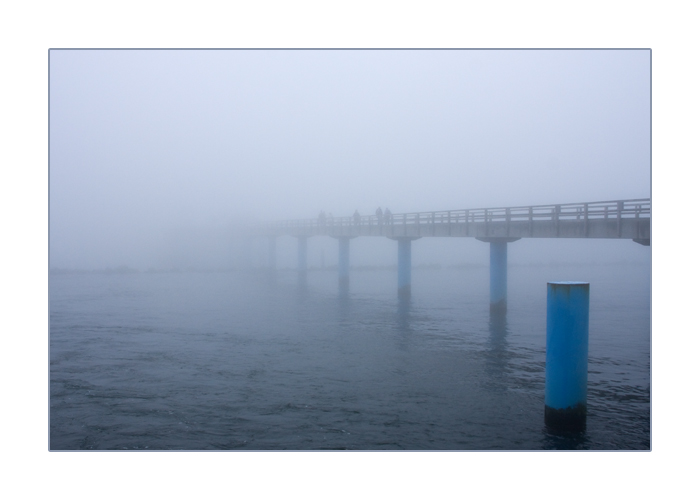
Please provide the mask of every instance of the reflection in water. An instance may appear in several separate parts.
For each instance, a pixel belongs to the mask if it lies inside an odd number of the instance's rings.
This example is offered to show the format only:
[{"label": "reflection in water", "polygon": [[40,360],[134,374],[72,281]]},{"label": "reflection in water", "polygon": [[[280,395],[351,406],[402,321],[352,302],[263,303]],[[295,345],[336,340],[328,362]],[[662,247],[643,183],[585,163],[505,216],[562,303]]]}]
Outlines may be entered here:
[{"label": "reflection in water", "polygon": [[338,291],[339,289],[339,297],[342,298],[347,298],[349,295],[349,280],[346,278],[339,278]]},{"label": "reflection in water", "polygon": [[352,302],[348,291],[340,289],[339,292],[337,301],[338,307],[338,323],[341,325],[347,325],[353,318]]},{"label": "reflection in water", "polygon": [[495,310],[491,310],[490,313],[489,323],[490,341],[490,345],[492,350],[504,351],[507,345],[506,338],[509,333],[507,321],[507,314],[504,312]]},{"label": "reflection in water", "polygon": [[[585,431],[557,431],[543,426],[542,449],[549,450],[583,450],[590,449],[590,439]],[[543,417],[544,419],[544,410]]]},{"label": "reflection in water", "polygon": [[397,324],[399,332],[404,333],[411,333],[411,304],[412,302],[410,297],[403,296],[399,296],[397,310]]},{"label": "reflection in water", "polygon": [[307,292],[308,290],[308,283],[307,272],[305,271],[299,270],[298,273],[297,277],[297,281],[298,287],[300,292]]},{"label": "reflection in water", "polygon": [[492,381],[496,381],[499,388],[505,390],[506,388],[503,383],[505,378],[509,360],[512,355],[508,349],[507,339],[509,332],[507,321],[507,316],[505,311],[491,308],[490,312],[489,325],[489,334],[488,349],[486,357],[486,370]]}]

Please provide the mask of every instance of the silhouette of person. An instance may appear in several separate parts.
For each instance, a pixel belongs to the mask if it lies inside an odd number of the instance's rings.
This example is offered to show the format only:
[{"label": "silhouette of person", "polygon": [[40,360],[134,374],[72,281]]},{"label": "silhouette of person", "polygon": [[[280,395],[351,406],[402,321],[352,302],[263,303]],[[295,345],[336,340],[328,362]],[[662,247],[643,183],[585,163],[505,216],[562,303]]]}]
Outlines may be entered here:
[{"label": "silhouette of person", "polygon": [[376,213],[377,218],[380,225],[382,224],[383,213],[381,207],[378,207],[375,213]]},{"label": "silhouette of person", "polygon": [[353,215],[353,219],[356,226],[357,225],[360,223],[360,215],[358,211],[356,209]]},{"label": "silhouette of person", "polygon": [[388,225],[390,223],[392,219],[392,215],[389,209],[387,208],[385,208],[384,215],[385,221]]}]

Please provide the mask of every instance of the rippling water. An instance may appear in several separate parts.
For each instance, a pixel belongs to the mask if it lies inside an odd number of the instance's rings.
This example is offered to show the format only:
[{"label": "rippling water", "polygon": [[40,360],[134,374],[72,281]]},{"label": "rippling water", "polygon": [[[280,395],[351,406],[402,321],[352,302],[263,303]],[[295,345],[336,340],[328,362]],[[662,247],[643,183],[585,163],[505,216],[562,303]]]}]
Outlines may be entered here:
[{"label": "rippling water", "polygon": [[[650,290],[648,265],[510,267],[507,316],[491,316],[488,305],[488,268],[413,270],[413,298],[402,303],[396,295],[396,271],[352,271],[350,293],[339,294],[335,271],[310,271],[304,285],[293,272],[278,272],[276,276],[230,273],[51,274],[50,281],[50,448],[56,450],[80,449],[371,450],[429,450],[650,449]],[[579,435],[553,435],[544,428],[544,377],[547,280],[572,280],[591,282],[588,413],[587,431]]]}]

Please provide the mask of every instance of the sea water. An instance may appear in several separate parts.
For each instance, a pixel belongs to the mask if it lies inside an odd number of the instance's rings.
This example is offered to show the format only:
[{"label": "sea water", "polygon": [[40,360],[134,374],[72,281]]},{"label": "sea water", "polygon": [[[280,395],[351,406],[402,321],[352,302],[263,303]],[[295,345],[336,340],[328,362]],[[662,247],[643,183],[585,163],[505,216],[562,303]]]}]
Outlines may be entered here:
[{"label": "sea water", "polygon": [[[396,269],[351,270],[349,291],[339,291],[337,269],[311,269],[303,280],[292,270],[248,272],[52,273],[50,277],[50,450],[543,450],[566,449],[607,450],[650,450],[650,266],[631,264],[509,266],[507,314],[490,314],[488,266],[413,269],[411,299],[398,298]],[[570,434],[552,433],[544,425],[546,282],[569,279],[590,282],[588,411],[586,432]]]}]

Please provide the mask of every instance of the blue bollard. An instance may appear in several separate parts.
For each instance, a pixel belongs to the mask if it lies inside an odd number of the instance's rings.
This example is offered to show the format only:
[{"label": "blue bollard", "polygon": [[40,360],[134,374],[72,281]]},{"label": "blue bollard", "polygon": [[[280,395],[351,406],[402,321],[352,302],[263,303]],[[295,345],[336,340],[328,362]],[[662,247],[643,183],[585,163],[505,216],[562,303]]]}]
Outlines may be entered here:
[{"label": "blue bollard", "polygon": [[545,383],[545,425],[552,430],[578,431],[585,430],[586,423],[588,353],[589,307],[589,283],[575,282],[549,282],[547,286],[546,378]]}]

